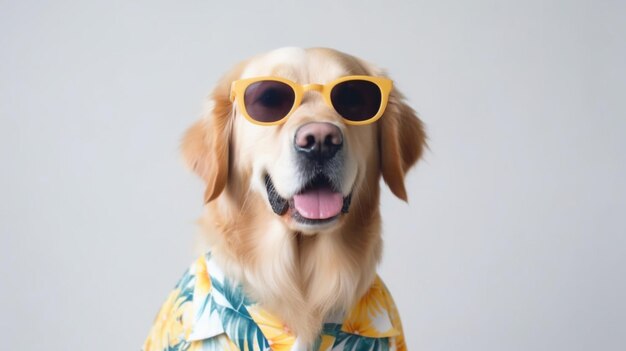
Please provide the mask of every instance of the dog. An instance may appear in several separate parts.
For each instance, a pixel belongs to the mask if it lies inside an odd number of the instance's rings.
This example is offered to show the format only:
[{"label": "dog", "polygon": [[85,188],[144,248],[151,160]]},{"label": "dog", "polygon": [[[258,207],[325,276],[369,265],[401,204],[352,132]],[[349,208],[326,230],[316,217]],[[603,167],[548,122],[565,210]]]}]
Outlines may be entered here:
[{"label": "dog", "polygon": [[389,293],[376,273],[382,249],[379,203],[381,177],[397,198],[407,201],[404,175],[420,158],[427,143],[423,124],[382,70],[359,58],[328,48],[282,48],[246,60],[237,65],[221,79],[209,98],[206,114],[186,131],[181,147],[184,161],[205,183],[205,211],[200,222],[211,249],[190,267],[162,307],[143,350],[406,350],[398,312]]}]

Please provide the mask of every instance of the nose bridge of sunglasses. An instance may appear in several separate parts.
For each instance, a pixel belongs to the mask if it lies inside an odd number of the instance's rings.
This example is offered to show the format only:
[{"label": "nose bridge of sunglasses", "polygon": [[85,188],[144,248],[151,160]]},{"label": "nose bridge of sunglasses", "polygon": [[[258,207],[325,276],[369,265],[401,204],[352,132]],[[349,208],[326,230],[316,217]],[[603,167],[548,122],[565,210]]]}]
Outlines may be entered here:
[{"label": "nose bridge of sunglasses", "polygon": [[[307,85],[302,85],[302,103],[303,103],[311,99],[311,98],[315,99],[311,94],[311,93],[316,92],[320,94],[322,94],[324,90],[324,85],[318,84],[305,84]],[[312,95],[316,95],[318,94],[314,94]]]},{"label": "nose bridge of sunglasses", "polygon": [[313,91],[322,92],[324,88],[324,85],[318,84],[307,84],[302,86],[303,90],[303,92]]}]

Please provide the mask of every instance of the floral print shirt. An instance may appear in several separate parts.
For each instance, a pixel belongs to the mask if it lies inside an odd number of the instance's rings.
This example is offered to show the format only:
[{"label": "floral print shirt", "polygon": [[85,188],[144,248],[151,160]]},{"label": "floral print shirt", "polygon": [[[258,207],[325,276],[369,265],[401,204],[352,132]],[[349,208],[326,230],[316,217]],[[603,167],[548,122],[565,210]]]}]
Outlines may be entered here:
[{"label": "floral print shirt", "polygon": [[[177,284],[158,313],[150,333],[143,346],[143,351],[194,351],[198,350],[295,351],[307,350],[281,321],[246,296],[241,286],[235,284],[225,276],[208,253],[194,262]],[[383,282],[377,277],[368,291],[352,309],[344,316],[328,320],[323,326],[322,332],[313,346],[313,351],[367,350],[369,351],[406,350],[400,319],[394,303]]]}]

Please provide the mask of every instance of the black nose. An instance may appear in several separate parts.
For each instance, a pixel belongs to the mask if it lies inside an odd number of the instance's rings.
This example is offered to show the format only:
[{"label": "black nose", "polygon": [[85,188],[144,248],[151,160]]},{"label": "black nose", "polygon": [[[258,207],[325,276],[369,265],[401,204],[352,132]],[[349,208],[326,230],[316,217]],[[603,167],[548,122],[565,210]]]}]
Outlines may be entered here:
[{"label": "black nose", "polygon": [[324,160],[332,158],[342,147],[343,143],[343,137],[340,129],[336,126],[330,123],[322,122],[313,122],[301,126],[296,132],[294,141],[294,145],[299,154],[301,154],[311,159]]}]

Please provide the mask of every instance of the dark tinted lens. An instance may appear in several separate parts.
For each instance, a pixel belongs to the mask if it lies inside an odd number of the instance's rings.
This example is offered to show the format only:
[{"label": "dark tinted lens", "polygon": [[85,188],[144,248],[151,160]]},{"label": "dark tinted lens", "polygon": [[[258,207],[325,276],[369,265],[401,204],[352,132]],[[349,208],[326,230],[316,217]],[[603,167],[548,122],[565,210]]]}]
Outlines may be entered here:
[{"label": "dark tinted lens", "polygon": [[381,92],[377,85],[371,82],[363,80],[350,80],[336,85],[331,92],[331,99],[333,106],[340,115],[345,118],[352,121],[363,121],[374,117],[380,108],[382,99]]},{"label": "dark tinted lens", "polygon": [[249,85],[245,92],[244,99],[245,106],[249,116],[255,120],[261,122],[275,122],[286,116],[292,108],[295,100],[295,93],[291,87],[285,83],[274,81],[259,81]]}]

